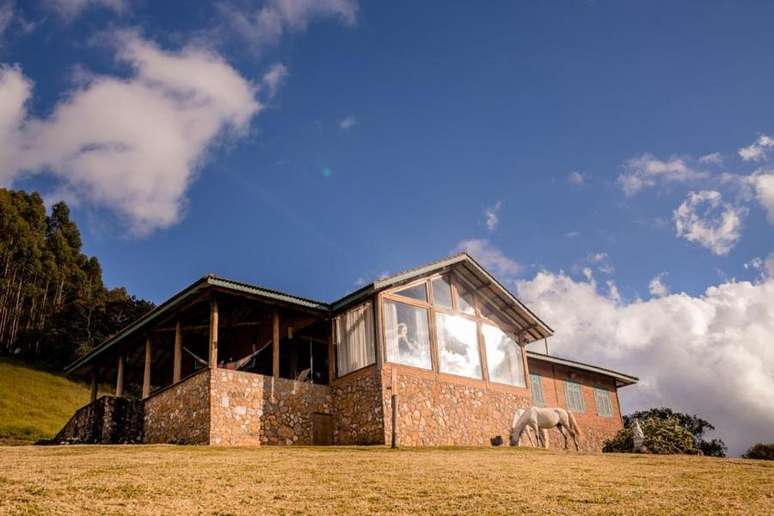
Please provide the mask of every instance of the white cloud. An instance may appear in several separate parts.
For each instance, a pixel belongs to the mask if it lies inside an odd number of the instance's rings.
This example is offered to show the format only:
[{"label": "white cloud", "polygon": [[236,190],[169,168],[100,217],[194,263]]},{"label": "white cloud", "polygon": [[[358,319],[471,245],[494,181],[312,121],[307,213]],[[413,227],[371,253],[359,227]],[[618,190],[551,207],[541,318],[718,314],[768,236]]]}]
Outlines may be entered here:
[{"label": "white cloud", "polygon": [[770,440],[774,419],[771,403],[774,389],[774,278],[758,283],[726,283],[707,289],[703,295],[672,294],[662,297],[623,303],[612,295],[600,293],[596,285],[588,281],[577,281],[563,274],[541,272],[532,279],[517,282],[517,295],[557,332],[552,339],[552,353],[629,373],[640,377],[640,384],[620,390],[626,412],[660,406],[667,406],[706,418],[715,425],[733,453],[739,453],[755,442]]},{"label": "white cloud", "polygon": [[268,90],[268,97],[271,98],[275,96],[279,88],[285,81],[288,75],[287,67],[284,64],[278,63],[270,67],[269,71],[264,74],[262,81]]},{"label": "white cloud", "polygon": [[9,28],[14,17],[14,4],[10,0],[6,1],[0,2],[0,38],[2,38],[6,30]]},{"label": "white cloud", "polygon": [[359,123],[354,115],[349,115],[338,121],[338,125],[340,129],[345,130],[351,129]]},{"label": "white cloud", "polygon": [[707,177],[706,173],[692,168],[681,158],[673,158],[667,161],[660,160],[650,154],[645,154],[639,157],[628,160],[624,165],[624,172],[617,178],[626,196],[631,196],[644,189],[656,186],[660,182],[686,182]]},{"label": "white cloud", "polygon": [[563,235],[567,238],[575,238],[579,237],[581,233],[578,231],[571,231],[566,233]]},{"label": "white cloud", "polygon": [[648,285],[650,294],[654,297],[661,297],[665,296],[669,294],[670,290],[668,286],[662,278],[667,274],[664,272],[658,274],[653,278],[651,280]]},{"label": "white cloud", "polygon": [[130,7],[130,0],[50,0],[43,4],[54,10],[64,18],[70,20],[78,16],[83,10],[93,7],[99,7],[109,9],[119,14],[124,14],[128,12]]},{"label": "white cloud", "polygon": [[702,156],[698,158],[699,163],[703,164],[718,165],[722,165],[723,161],[722,155],[718,151],[713,153],[707,154]]},{"label": "white cloud", "polygon": [[590,265],[596,268],[599,272],[609,275],[613,274],[615,270],[614,266],[610,263],[608,253],[604,252],[597,252],[590,254],[578,264],[573,267],[573,270],[577,272],[579,270],[589,279],[591,279],[591,274],[592,269],[583,265]]},{"label": "white cloud", "polygon": [[219,6],[222,15],[226,20],[231,29],[243,38],[256,50],[275,45],[284,34],[291,32],[301,32],[314,20],[325,18],[335,18],[344,24],[351,25],[355,23],[358,9],[357,0],[269,0],[260,7],[246,11],[232,2],[222,2]]},{"label": "white cloud", "polygon": [[[723,202],[721,194],[716,191],[689,192],[686,200],[673,212],[676,231],[676,236],[701,245],[711,250],[715,255],[725,255],[731,250],[741,235],[742,218],[745,213],[745,209],[735,207]],[[707,206],[703,211],[699,211],[703,206]]]},{"label": "white cloud", "polygon": [[567,179],[569,183],[580,186],[584,184],[586,180],[585,174],[575,171],[571,171],[568,175]]},{"label": "white cloud", "polygon": [[509,281],[515,276],[519,274],[522,268],[520,264],[504,255],[498,248],[485,239],[470,239],[459,242],[455,250],[457,252],[466,251],[487,270],[505,282]]},{"label": "white cloud", "polygon": [[499,223],[499,211],[502,205],[502,201],[497,201],[494,205],[485,209],[484,213],[485,219],[485,223],[489,231],[492,232],[496,229]]},{"label": "white cloud", "polygon": [[759,257],[755,257],[744,264],[744,268],[748,270],[754,270],[760,272],[760,278],[764,280],[768,278],[774,279],[774,252],[771,252],[765,260]]},{"label": "white cloud", "polygon": [[31,93],[31,84],[16,67],[0,68],[0,172],[0,183],[7,183],[31,173],[47,173],[58,179],[60,189],[74,193],[91,204],[114,211],[137,235],[172,225],[180,219],[185,203],[185,193],[211,146],[223,135],[242,136],[249,128],[250,120],[262,107],[256,98],[256,88],[218,55],[202,49],[188,47],[176,52],[166,51],[130,32],[121,32],[114,36],[118,60],[129,65],[133,71],[129,77],[96,76],[67,95],[46,119],[27,116],[24,105]]},{"label": "white cloud", "polygon": [[745,161],[763,161],[767,159],[769,150],[774,146],[774,139],[766,135],[761,135],[756,142],[747,147],[740,148],[738,151],[739,156]]},{"label": "white cloud", "polygon": [[774,172],[768,172],[758,171],[747,178],[755,190],[756,197],[760,204],[767,211],[767,220],[774,225]]}]

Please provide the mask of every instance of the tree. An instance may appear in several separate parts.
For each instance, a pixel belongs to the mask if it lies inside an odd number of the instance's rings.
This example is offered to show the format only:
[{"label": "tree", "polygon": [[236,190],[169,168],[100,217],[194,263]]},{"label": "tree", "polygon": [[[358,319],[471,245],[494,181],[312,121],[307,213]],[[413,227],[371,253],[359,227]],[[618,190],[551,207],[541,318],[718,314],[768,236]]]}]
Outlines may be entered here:
[{"label": "tree", "polygon": [[696,448],[702,451],[703,455],[719,457],[725,457],[727,448],[724,442],[720,439],[705,440],[704,436],[706,432],[715,430],[715,427],[707,421],[695,415],[690,415],[674,411],[670,408],[662,407],[637,412],[624,416],[624,424],[627,428],[635,418],[642,420],[650,418],[655,418],[664,420],[673,418],[693,436]]},{"label": "tree", "polygon": [[753,446],[742,456],[743,458],[763,460],[774,460],[774,443],[770,443],[766,444],[762,443],[758,443]]}]

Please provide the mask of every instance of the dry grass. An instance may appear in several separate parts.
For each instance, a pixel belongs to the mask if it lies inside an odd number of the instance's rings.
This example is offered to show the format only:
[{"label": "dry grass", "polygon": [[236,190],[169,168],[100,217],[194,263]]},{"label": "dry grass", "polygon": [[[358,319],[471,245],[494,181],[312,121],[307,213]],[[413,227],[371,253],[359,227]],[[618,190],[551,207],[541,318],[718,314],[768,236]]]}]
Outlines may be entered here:
[{"label": "dry grass", "polygon": [[340,513],[388,512],[393,513],[512,513],[535,512],[572,513],[668,513],[739,512],[758,514],[774,512],[774,464],[736,459],[725,460],[697,457],[614,455],[582,455],[530,449],[412,449],[393,451],[382,447],[280,448],[223,448],[156,446],[101,446],[33,447],[0,447],[0,513],[129,513],[133,514]]}]

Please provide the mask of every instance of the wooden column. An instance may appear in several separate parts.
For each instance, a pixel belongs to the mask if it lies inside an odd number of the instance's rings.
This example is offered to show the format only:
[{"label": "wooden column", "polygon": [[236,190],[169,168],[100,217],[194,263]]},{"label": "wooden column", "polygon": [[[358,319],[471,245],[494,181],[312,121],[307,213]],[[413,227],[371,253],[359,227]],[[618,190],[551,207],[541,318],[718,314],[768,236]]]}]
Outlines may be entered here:
[{"label": "wooden column", "polygon": [[331,319],[331,327],[329,335],[328,349],[329,367],[329,384],[333,385],[332,384],[336,377],[336,366],[335,343],[335,329],[336,319]]},{"label": "wooden column", "polygon": [[218,307],[216,299],[211,299],[210,312],[210,324],[209,347],[209,368],[216,368],[218,359]]},{"label": "wooden column", "polygon": [[144,374],[143,379],[142,398],[146,398],[150,395],[151,387],[151,371],[152,349],[152,344],[151,337],[147,335],[145,346],[145,353]]},{"label": "wooden column", "polygon": [[119,397],[123,396],[124,390],[124,379],[125,357],[122,355],[118,357],[117,366],[116,388],[115,392],[115,396]]},{"label": "wooden column", "polygon": [[173,383],[178,383],[181,379],[182,348],[182,334],[181,323],[178,321],[175,328],[174,350],[173,365]]},{"label": "wooden column", "polygon": [[272,339],[273,355],[273,376],[276,380],[280,375],[280,323],[278,310],[274,310],[273,315],[273,335]]},{"label": "wooden column", "polygon": [[91,403],[95,402],[97,397],[98,389],[98,375],[96,369],[91,372],[90,401]]}]

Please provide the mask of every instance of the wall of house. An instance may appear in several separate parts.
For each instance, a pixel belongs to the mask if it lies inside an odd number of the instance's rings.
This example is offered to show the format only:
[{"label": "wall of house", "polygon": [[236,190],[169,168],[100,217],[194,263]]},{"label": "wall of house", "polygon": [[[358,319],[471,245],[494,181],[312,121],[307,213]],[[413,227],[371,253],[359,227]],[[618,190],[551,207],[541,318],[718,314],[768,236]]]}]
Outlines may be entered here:
[{"label": "wall of house", "polygon": [[144,416],[143,429],[145,443],[208,444],[209,440],[210,426],[210,371],[205,368],[175,385],[166,388],[152,395],[144,401]]},{"label": "wall of house", "polygon": [[331,414],[333,409],[330,387],[280,378],[276,380],[270,376],[216,368],[212,373],[211,396],[210,444],[226,446],[313,444],[312,413]]},{"label": "wall of house", "polygon": [[334,381],[332,388],[332,398],[334,410],[334,443],[342,445],[365,444],[384,444],[384,418],[381,377],[376,366],[371,366],[352,373]]},{"label": "wall of house", "polygon": [[[608,377],[589,372],[532,359],[528,359],[529,372],[541,376],[545,406],[567,408],[566,398],[565,381],[570,380],[581,384],[584,406],[584,412],[572,412],[582,432],[581,443],[581,448],[590,451],[601,451],[604,441],[612,437],[623,426],[615,381]],[[604,389],[608,391],[613,412],[612,417],[598,415],[594,393],[595,387]],[[549,439],[553,447],[563,446],[563,439],[557,430],[550,433]]]},{"label": "wall of house", "polygon": [[392,429],[391,408],[391,396],[394,391],[398,394],[398,440],[400,446],[489,446],[490,439],[499,435],[507,442],[514,412],[517,408],[531,406],[530,390],[525,389],[487,384],[482,381],[457,378],[390,364],[386,364],[382,372],[383,392],[383,404],[385,416],[385,441],[390,442]]}]

